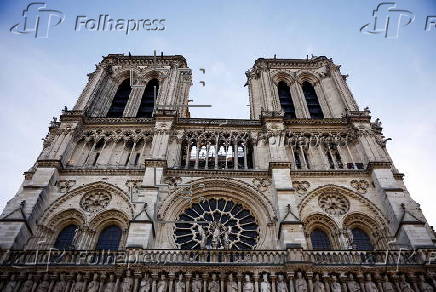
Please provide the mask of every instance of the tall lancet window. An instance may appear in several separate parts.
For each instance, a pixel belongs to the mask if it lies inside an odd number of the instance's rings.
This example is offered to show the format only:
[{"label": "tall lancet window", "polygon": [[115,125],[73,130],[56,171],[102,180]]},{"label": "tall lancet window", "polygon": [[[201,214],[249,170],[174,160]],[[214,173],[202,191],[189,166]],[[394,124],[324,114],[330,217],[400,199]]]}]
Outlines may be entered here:
[{"label": "tall lancet window", "polygon": [[324,117],[321,107],[319,103],[318,97],[313,86],[313,85],[306,81],[302,84],[302,88],[306,101],[310,115],[311,118],[316,119],[323,119]]},{"label": "tall lancet window", "polygon": [[141,103],[136,117],[138,117],[151,118],[154,108],[154,102],[157,97],[159,86],[159,81],[156,79],[151,79],[147,84],[144,90],[144,92],[141,99]]},{"label": "tall lancet window", "polygon": [[123,115],[124,110],[128,101],[131,90],[130,83],[130,78],[126,79],[120,84],[114,97],[110,108],[107,114],[107,117],[112,117],[116,118],[124,116]]},{"label": "tall lancet window", "polygon": [[284,112],[284,117],[285,119],[289,119],[296,118],[295,111],[295,109],[291,95],[290,89],[288,85],[283,81],[278,82],[278,94],[282,108]]}]

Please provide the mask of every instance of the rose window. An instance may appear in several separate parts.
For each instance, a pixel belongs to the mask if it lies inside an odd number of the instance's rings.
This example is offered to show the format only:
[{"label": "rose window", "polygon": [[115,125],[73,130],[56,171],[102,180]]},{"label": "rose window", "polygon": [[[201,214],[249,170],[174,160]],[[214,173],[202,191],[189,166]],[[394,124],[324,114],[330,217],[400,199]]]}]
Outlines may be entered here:
[{"label": "rose window", "polygon": [[236,250],[253,249],[257,243],[259,233],[259,229],[255,218],[248,209],[244,208],[241,204],[221,198],[222,199],[211,199],[202,201],[197,203],[193,203],[191,207],[187,209],[179,216],[178,220],[175,224],[175,243],[182,249],[232,249]]},{"label": "rose window", "polygon": [[327,213],[331,215],[344,215],[349,209],[349,203],[347,199],[343,196],[339,194],[333,193],[327,193],[329,194],[324,194],[319,197],[319,201],[318,202],[320,207]]},{"label": "rose window", "polygon": [[83,196],[80,202],[80,206],[86,211],[91,212],[96,212],[101,210],[107,207],[111,200],[111,194],[103,190],[94,190],[83,195]]}]

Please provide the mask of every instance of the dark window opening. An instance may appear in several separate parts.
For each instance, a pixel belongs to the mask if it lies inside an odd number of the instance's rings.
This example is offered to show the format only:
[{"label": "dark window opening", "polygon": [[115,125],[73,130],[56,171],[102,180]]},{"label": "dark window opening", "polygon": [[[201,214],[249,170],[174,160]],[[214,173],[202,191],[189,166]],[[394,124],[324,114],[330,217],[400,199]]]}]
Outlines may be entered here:
[{"label": "dark window opening", "polygon": [[92,165],[95,166],[97,162],[100,155],[100,152],[97,152],[95,155],[94,160]]},{"label": "dark window opening", "polygon": [[96,246],[96,250],[116,250],[118,249],[121,238],[122,231],[121,230],[118,226],[112,225],[107,227],[101,232]]},{"label": "dark window opening", "polygon": [[316,250],[330,250],[331,248],[331,244],[329,238],[325,232],[319,229],[315,229],[311,234],[311,236],[312,248]]},{"label": "dark window opening", "polygon": [[374,248],[367,233],[362,230],[363,229],[358,228],[354,228],[352,231],[353,237],[353,249],[358,250],[373,250]]},{"label": "dark window opening", "polygon": [[60,232],[55,242],[54,247],[55,248],[61,250],[71,250],[75,248],[73,245],[74,238],[76,234],[78,227],[75,225],[68,225]]},{"label": "dark window opening", "polygon": [[309,159],[308,157],[308,153],[305,151],[303,151],[303,153],[306,163],[306,168],[309,169],[310,169]]},{"label": "dark window opening", "polygon": [[328,150],[326,153],[328,160],[330,169],[334,169],[335,167],[333,160],[333,159],[330,152]]},{"label": "dark window opening", "polygon": [[134,164],[135,166],[138,165],[139,159],[140,157],[140,153],[136,153]]},{"label": "dark window opening", "polygon": [[301,158],[300,160],[300,155],[299,151],[294,151],[294,153],[295,165],[297,169],[301,169],[302,167]]},{"label": "dark window opening", "polygon": [[313,86],[308,82],[304,82],[302,86],[303,93],[305,97],[308,108],[309,114],[310,112],[310,117],[314,119],[323,119],[324,117],[321,107],[319,103],[318,97]]},{"label": "dark window opening", "polygon": [[284,117],[285,119],[289,119],[296,118],[295,112],[295,108],[293,102],[289,86],[283,81],[278,82],[278,94],[280,101],[280,103],[284,112]]},{"label": "dark window opening", "polygon": [[130,83],[130,79],[125,79],[119,86],[115,95],[113,99],[112,104],[107,114],[107,117],[111,117],[116,118],[122,117],[125,107],[127,104],[131,90]]},{"label": "dark window opening", "polygon": [[155,104],[154,104],[158,94],[159,86],[159,81],[156,79],[151,79],[147,84],[144,90],[144,92],[142,96],[140,106],[137,113],[136,117],[141,118],[151,118],[154,108]]}]

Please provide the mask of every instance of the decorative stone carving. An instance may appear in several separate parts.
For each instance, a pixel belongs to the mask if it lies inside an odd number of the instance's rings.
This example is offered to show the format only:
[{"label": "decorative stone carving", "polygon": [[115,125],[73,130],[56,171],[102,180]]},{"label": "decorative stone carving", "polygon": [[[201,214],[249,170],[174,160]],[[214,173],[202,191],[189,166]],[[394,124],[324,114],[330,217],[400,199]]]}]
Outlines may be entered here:
[{"label": "decorative stone carving", "polygon": [[87,292],[98,292],[99,290],[99,286],[100,284],[98,280],[98,274],[96,273],[94,273],[92,281],[88,284]]},{"label": "decorative stone carving", "polygon": [[149,292],[151,287],[151,281],[147,273],[145,273],[144,277],[141,281],[139,287],[139,292]]},{"label": "decorative stone carving", "polygon": [[295,288],[296,292],[306,292],[308,291],[308,287],[307,282],[303,277],[301,272],[297,272],[297,279],[295,281]]},{"label": "decorative stone carving", "polygon": [[268,189],[271,184],[271,180],[266,178],[254,178],[252,181],[253,183],[260,192],[264,192],[268,190]]},{"label": "decorative stone carving", "polygon": [[325,292],[325,285],[320,279],[318,274],[315,275],[315,280],[313,284],[313,292]]},{"label": "decorative stone carving", "polygon": [[171,191],[174,191],[176,188],[182,181],[181,177],[177,177],[169,176],[164,178],[164,183],[168,185]]},{"label": "decorative stone carving", "polygon": [[80,206],[86,211],[89,212],[96,212],[101,210],[107,207],[107,206],[110,202],[112,198],[111,194],[103,190],[94,190],[85,194],[84,194],[80,202]]},{"label": "decorative stone carving", "polygon": [[340,292],[342,291],[341,286],[341,285],[338,281],[337,283],[337,278],[334,274],[331,278],[332,278],[332,282],[330,284],[330,291],[333,292]]},{"label": "decorative stone carving", "polygon": [[65,291],[67,286],[67,282],[65,281],[65,277],[63,273],[62,272],[59,276],[59,281],[57,281],[53,288],[52,292],[63,292]]},{"label": "decorative stone carving", "polygon": [[3,292],[14,292],[16,289],[18,285],[18,284],[16,280],[16,276],[13,274],[12,274],[9,281],[4,288]]},{"label": "decorative stone carving", "polygon": [[175,284],[175,292],[185,292],[186,286],[186,285],[183,279],[183,274],[180,273],[178,276],[178,279]]},{"label": "decorative stone carving", "polygon": [[[403,273],[400,277],[399,286],[401,292],[414,292],[410,285],[406,280],[406,278],[404,274]],[[370,292],[372,292],[371,290]]]},{"label": "decorative stone carving", "polygon": [[133,288],[134,280],[131,276],[131,272],[128,270],[127,269],[125,277],[121,285],[121,291],[124,292],[131,292]]},{"label": "decorative stone carving", "polygon": [[33,288],[34,282],[32,278],[33,278],[33,275],[29,273],[26,280],[21,287],[21,292],[31,292]]},{"label": "decorative stone carving", "polygon": [[260,285],[260,291],[263,292],[270,292],[271,290],[271,285],[268,281],[268,276],[265,272],[262,276],[262,281]]},{"label": "decorative stone carving", "polygon": [[[82,275],[79,272],[76,277],[77,277],[75,282],[72,287],[71,292],[81,292],[83,291],[85,287],[85,283],[84,283]],[[112,290],[106,291],[108,290],[104,290],[104,292],[109,292]]]},{"label": "decorative stone carving", "polygon": [[228,276],[227,287],[226,291],[229,292],[237,292],[238,290],[238,286],[237,281],[236,283],[233,279],[233,274],[230,273]]},{"label": "decorative stone carving", "polygon": [[352,275],[350,272],[349,277],[349,278],[347,282],[347,287],[349,292],[358,292],[360,291],[360,287],[359,283],[357,283],[354,279],[353,273]]},{"label": "decorative stone carving", "polygon": [[301,195],[305,194],[308,190],[310,186],[310,183],[307,181],[293,181],[292,184],[293,187],[297,193]]},{"label": "decorative stone carving", "polygon": [[394,286],[389,280],[388,276],[385,274],[383,278],[382,287],[383,291],[386,292],[395,292],[395,290]]},{"label": "decorative stone carving", "polygon": [[58,183],[59,188],[59,192],[64,193],[68,192],[71,188],[73,186],[77,183],[76,182],[75,180],[60,180]]},{"label": "decorative stone carving", "polygon": [[202,288],[202,281],[198,273],[197,275],[196,273],[195,277],[192,282],[192,292],[201,292]]},{"label": "decorative stone carving", "polygon": [[254,286],[251,280],[251,278],[249,274],[246,274],[245,276],[245,280],[243,286],[243,292],[253,292],[254,290]]},{"label": "decorative stone carving", "polygon": [[422,275],[423,274],[419,275],[419,283],[418,285],[421,291],[422,292],[433,292],[434,290],[432,286],[426,282],[425,277],[426,276]]},{"label": "decorative stone carving", "polygon": [[214,273],[213,272],[212,277],[211,281],[208,284],[208,291],[213,292],[219,292],[220,290],[220,285],[218,281],[217,282],[216,274]]},{"label": "decorative stone carving", "polygon": [[338,216],[343,215],[347,213],[349,209],[349,201],[343,196],[337,193],[327,193],[320,195],[320,196],[318,200],[319,205],[327,214]]},{"label": "decorative stone carving", "polygon": [[165,278],[165,275],[163,274],[161,274],[159,282],[157,284],[157,292],[166,292],[167,290],[167,282]]},{"label": "decorative stone carving", "polygon": [[288,291],[287,282],[286,284],[285,279],[283,275],[281,274],[279,274],[278,277],[277,288],[277,292],[288,292]]},{"label": "decorative stone carving", "polygon": [[[110,274],[108,281],[105,286],[104,291],[105,292],[113,292],[115,289],[115,285],[116,285],[115,281],[114,276],[113,274]],[[78,290],[77,292],[79,292]]]},{"label": "decorative stone carving", "polygon": [[45,274],[44,274],[42,282],[39,284],[37,289],[36,292],[48,292],[50,287],[49,276],[47,273]]},{"label": "decorative stone carving", "polygon": [[[371,274],[367,274],[366,276],[366,280],[364,285],[365,289],[366,292],[378,292],[378,289],[375,283],[373,282],[371,278]],[[401,290],[402,292],[406,292],[405,290]],[[411,292],[413,291],[408,291]]]},{"label": "decorative stone carving", "polygon": [[356,191],[362,194],[366,193],[369,186],[369,182],[365,180],[352,180],[350,184]]}]

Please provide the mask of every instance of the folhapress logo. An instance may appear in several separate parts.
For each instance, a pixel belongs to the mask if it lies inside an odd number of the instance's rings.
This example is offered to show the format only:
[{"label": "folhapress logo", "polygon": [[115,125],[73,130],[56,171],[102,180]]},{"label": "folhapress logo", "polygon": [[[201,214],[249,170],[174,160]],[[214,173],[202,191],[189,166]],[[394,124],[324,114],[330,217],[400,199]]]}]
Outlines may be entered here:
[{"label": "folhapress logo", "polygon": [[22,14],[23,18],[22,22],[18,23],[10,28],[10,32],[17,34],[34,34],[34,38],[48,38],[49,31],[51,27],[55,27],[64,21],[65,17],[62,12],[57,10],[47,9],[47,4],[40,2],[31,3],[24,9]]}]

